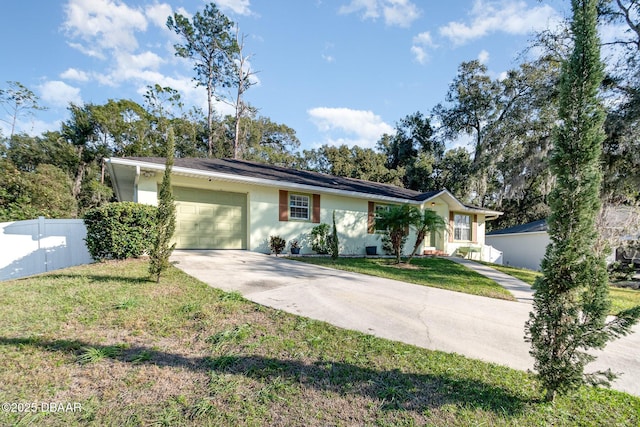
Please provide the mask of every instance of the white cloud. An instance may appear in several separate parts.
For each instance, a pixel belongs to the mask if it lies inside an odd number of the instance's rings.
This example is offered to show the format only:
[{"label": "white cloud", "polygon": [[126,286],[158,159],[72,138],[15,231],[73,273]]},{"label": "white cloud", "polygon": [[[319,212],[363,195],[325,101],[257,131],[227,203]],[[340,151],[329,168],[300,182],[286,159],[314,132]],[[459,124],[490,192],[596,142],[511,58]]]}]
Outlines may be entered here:
[{"label": "white cloud", "polygon": [[427,48],[431,48],[436,47],[431,36],[430,32],[424,32],[419,34],[413,38],[413,44],[411,50],[417,62],[421,64],[425,64],[428,60],[429,56],[427,52]]},{"label": "white cloud", "polygon": [[411,52],[414,56],[417,62],[421,64],[425,64],[428,60],[429,56],[424,48],[424,47],[413,45],[410,49]]},{"label": "white cloud", "polygon": [[483,49],[478,55],[478,60],[481,64],[485,64],[486,65],[489,61],[490,56],[489,52]]},{"label": "white cloud", "polygon": [[67,70],[60,74],[60,78],[82,82],[86,82],[89,80],[89,76],[86,72],[72,68],[67,69]]},{"label": "white cloud", "polygon": [[331,63],[335,62],[335,58],[333,56],[325,54],[322,54],[321,56],[323,60],[329,63]]},{"label": "white cloud", "polygon": [[160,56],[153,52],[147,51],[136,55],[126,53],[120,55],[117,59],[119,68],[122,70],[136,70],[149,69],[156,70],[165,61]]},{"label": "white cloud", "polygon": [[168,4],[164,3],[159,4],[155,2],[153,5],[147,6],[145,10],[145,14],[149,21],[158,27],[168,30],[166,24],[168,17],[173,15],[172,7]]},{"label": "white cloud", "polygon": [[252,13],[250,9],[250,0],[217,0],[216,3],[218,7],[222,10],[229,10],[237,14],[242,15],[251,15]]},{"label": "white cloud", "polygon": [[330,52],[334,50],[335,46],[333,43],[327,42],[326,42],[322,53],[321,54],[322,59],[326,62],[331,63],[335,62],[336,59]]},{"label": "white cloud", "polygon": [[382,7],[386,25],[396,25],[402,27],[409,27],[413,21],[415,21],[420,15],[420,11],[416,5],[406,0],[392,0]]},{"label": "white cloud", "polygon": [[361,13],[362,19],[370,19],[375,20],[382,16],[386,25],[393,26],[408,27],[419,17],[421,12],[417,6],[409,0],[352,0],[348,5],[344,5],[339,8],[339,13],[344,14],[357,13]]},{"label": "white cloud", "polygon": [[[336,145],[340,144],[357,145],[364,147],[374,147],[382,135],[386,133],[389,134],[395,133],[393,127],[383,121],[380,116],[376,115],[371,111],[342,108],[316,107],[307,111],[311,120],[320,131],[327,134],[327,140],[329,144]],[[335,132],[342,133],[347,135],[347,137],[342,137],[334,138],[329,135]]]},{"label": "white cloud", "polygon": [[68,45],[73,48],[79,51],[88,56],[97,58],[101,59],[105,59],[106,58],[104,54],[99,50],[98,49],[94,49],[88,46],[85,46],[79,43],[76,43],[68,42]]},{"label": "white cloud", "polygon": [[42,100],[54,106],[61,107],[67,107],[71,102],[75,104],[82,104],[82,100],[80,96],[80,89],[69,85],[61,81],[48,81],[40,86],[41,96]]},{"label": "white cloud", "polygon": [[357,12],[364,9],[362,16],[363,19],[375,19],[379,17],[378,4],[378,0],[351,0],[350,4],[346,5],[340,7],[339,13],[344,14],[348,14]]},{"label": "white cloud", "polygon": [[85,53],[91,51],[95,52],[93,56],[98,56],[103,49],[115,49],[129,51],[135,50],[138,45],[135,35],[135,31],[145,31],[147,27],[147,19],[141,10],[130,7],[118,0],[70,0],[65,7],[66,19],[62,26],[71,36],[82,39],[86,43],[86,47],[76,43],[70,45],[79,49]]},{"label": "white cloud", "polygon": [[509,34],[522,35],[547,28],[562,20],[559,15],[550,5],[542,5],[529,8],[525,1],[517,0],[502,0],[498,1],[476,0],[470,13],[471,23],[451,22],[440,28],[440,34],[448,39],[456,45],[464,44],[471,40],[479,38],[495,32],[503,32]]}]

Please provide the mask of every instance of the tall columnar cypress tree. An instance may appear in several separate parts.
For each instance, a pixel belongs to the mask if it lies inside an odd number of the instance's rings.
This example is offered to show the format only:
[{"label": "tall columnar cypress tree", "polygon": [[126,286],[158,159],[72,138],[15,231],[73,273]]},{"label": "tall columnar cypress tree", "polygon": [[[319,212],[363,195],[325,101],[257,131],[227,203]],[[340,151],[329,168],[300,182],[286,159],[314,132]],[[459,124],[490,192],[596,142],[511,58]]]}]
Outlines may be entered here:
[{"label": "tall columnar cypress tree", "polygon": [[330,252],[331,256],[333,259],[337,259],[339,255],[339,241],[336,224],[335,215],[335,211],[334,209],[332,218],[333,220],[332,231],[330,243]]},{"label": "tall columnar cypress tree", "polygon": [[586,350],[603,348],[609,340],[628,333],[640,315],[640,307],[620,313],[614,321],[607,323],[606,318],[610,308],[608,292],[608,278],[603,254],[595,251],[596,235],[595,220],[600,208],[599,193],[602,177],[599,163],[603,133],[604,112],[598,97],[598,91],[603,75],[597,31],[597,0],[572,0],[573,17],[572,28],[574,47],[570,58],[564,63],[560,85],[559,124],[550,161],[552,173],[556,176],[556,185],[550,196],[551,215],[548,221],[550,240],[542,265],[543,276],[536,282],[533,310],[526,325],[527,339],[533,344],[530,353],[535,359],[535,366],[548,400],[552,400],[557,393],[565,393],[585,383],[606,384],[615,377],[610,371],[585,374],[585,365],[595,359]]},{"label": "tall columnar cypress tree", "polygon": [[161,273],[170,267],[169,258],[176,244],[169,244],[174,233],[176,216],[174,200],[171,188],[171,174],[174,161],[174,132],[171,126],[167,133],[166,156],[165,169],[162,182],[160,188],[159,201],[155,226],[157,231],[156,239],[150,252],[150,257],[149,274],[159,282]]}]

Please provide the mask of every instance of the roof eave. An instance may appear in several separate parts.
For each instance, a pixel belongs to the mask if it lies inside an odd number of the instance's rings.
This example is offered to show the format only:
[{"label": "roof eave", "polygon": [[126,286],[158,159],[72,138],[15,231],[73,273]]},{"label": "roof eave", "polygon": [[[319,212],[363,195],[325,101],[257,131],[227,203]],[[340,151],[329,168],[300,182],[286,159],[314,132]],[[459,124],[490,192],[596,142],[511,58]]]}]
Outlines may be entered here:
[{"label": "roof eave", "polygon": [[120,189],[117,178],[112,166],[111,159],[106,159],[106,161],[107,171],[111,179],[117,200],[121,200],[121,194]]},{"label": "roof eave", "polygon": [[[364,199],[394,203],[406,203],[420,205],[425,201],[418,201],[406,198],[393,197],[331,188],[304,184],[292,183],[261,178],[250,177],[242,175],[228,174],[218,172],[204,171],[197,169],[173,166],[172,171],[174,174],[239,183],[254,184],[285,189],[312,192],[319,192]],[[166,165],[155,163],[145,162],[120,158],[111,158],[107,160],[108,165],[114,164],[135,167],[140,167],[149,170],[160,171],[164,171]]]}]

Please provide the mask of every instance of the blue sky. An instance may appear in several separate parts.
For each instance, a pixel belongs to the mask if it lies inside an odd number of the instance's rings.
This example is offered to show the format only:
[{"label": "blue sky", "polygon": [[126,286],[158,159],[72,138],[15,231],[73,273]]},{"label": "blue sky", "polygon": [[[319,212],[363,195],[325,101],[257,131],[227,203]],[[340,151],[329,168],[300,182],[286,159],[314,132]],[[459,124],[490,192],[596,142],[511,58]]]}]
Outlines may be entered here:
[{"label": "blue sky", "polygon": [[[449,85],[462,61],[478,59],[485,63],[495,78],[517,65],[518,56],[531,38],[532,32],[553,26],[568,13],[569,1],[507,0],[456,0],[442,1],[392,0],[221,0],[216,3],[246,36],[245,48],[258,81],[246,94],[246,98],[264,116],[295,129],[304,149],[326,144],[343,144],[373,147],[382,134],[391,132],[397,121],[416,110],[427,114],[438,102],[443,102]],[[33,134],[59,129],[60,121],[66,119],[69,102],[103,104],[109,99],[131,99],[142,104],[146,86],[157,83],[178,89],[187,105],[205,106],[206,94],[203,88],[194,88],[192,64],[175,57],[172,45],[179,39],[166,28],[166,17],[176,11],[186,16],[203,9],[207,2],[200,0],[73,0],[58,1],[23,0],[4,2],[0,22],[0,36],[3,41],[3,64],[0,68],[0,88],[6,88],[6,81],[19,81],[36,93],[46,110],[21,119],[17,130]],[[0,122],[3,135],[9,135],[6,123]]]}]

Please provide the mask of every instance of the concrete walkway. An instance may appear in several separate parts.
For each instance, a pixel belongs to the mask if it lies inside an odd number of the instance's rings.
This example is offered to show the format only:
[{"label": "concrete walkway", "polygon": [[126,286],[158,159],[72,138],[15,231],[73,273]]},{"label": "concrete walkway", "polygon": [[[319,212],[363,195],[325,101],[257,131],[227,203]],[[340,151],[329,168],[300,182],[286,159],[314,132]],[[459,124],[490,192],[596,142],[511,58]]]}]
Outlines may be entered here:
[{"label": "concrete walkway", "polygon": [[[529,354],[529,344],[524,341],[524,326],[532,306],[528,304],[471,295],[322,267],[247,251],[174,251],[172,258],[178,268],[212,286],[227,291],[237,291],[251,301],[291,313],[327,322],[336,326],[430,349],[454,353],[523,370],[532,369],[533,361]],[[613,384],[613,388],[640,396],[640,324],[634,328],[635,333],[610,343],[605,350],[597,352],[598,360],[587,367],[587,372],[609,368],[624,375]]]},{"label": "concrete walkway", "polygon": [[528,283],[490,267],[470,260],[456,257],[447,257],[448,260],[461,264],[475,271],[480,274],[493,280],[506,289],[520,302],[532,304],[534,291]]}]

